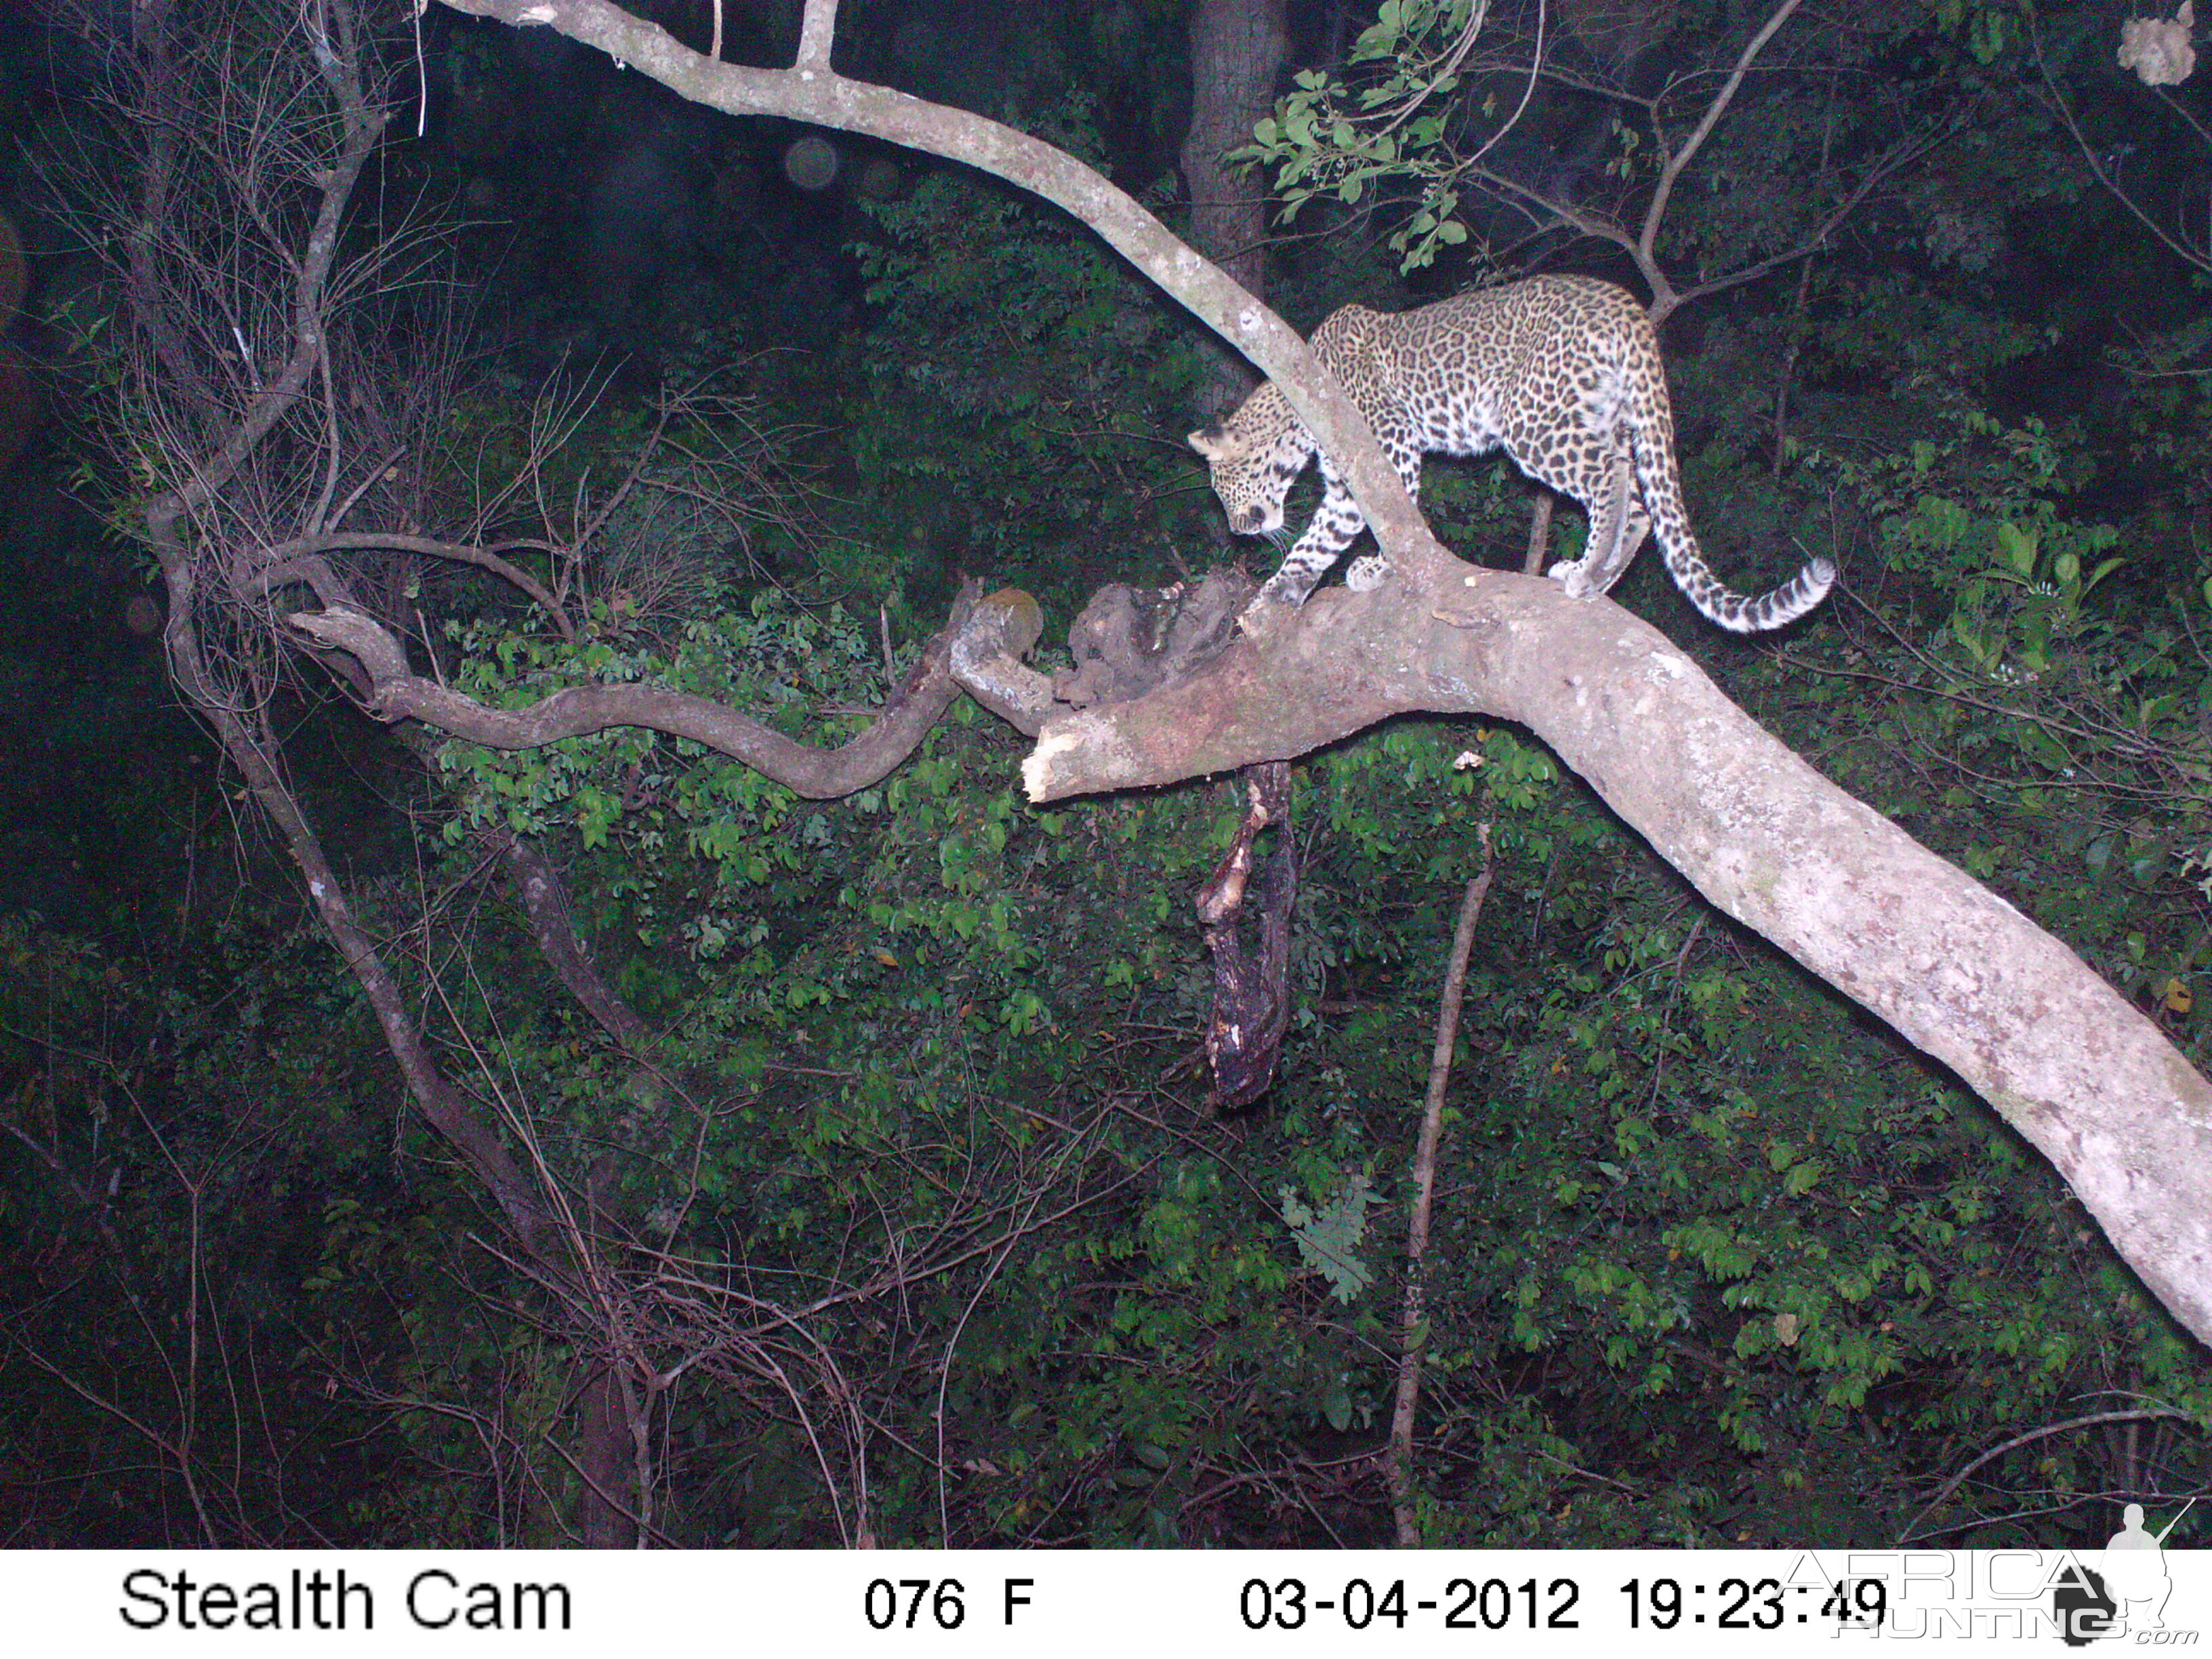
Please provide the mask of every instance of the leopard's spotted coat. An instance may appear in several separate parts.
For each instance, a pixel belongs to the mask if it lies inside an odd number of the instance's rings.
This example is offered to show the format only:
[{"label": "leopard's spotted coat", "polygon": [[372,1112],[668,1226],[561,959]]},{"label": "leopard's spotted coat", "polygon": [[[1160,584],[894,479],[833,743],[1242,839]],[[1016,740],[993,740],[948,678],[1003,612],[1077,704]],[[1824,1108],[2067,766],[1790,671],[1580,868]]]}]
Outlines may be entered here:
[{"label": "leopard's spotted coat", "polygon": [[[1834,566],[1816,557],[1784,586],[1753,599],[1733,592],[1713,574],[1697,545],[1681,499],[1670,406],[1655,331],[1627,291],[1591,277],[1546,275],[1391,315],[1351,305],[1332,313],[1312,335],[1312,347],[1356,401],[1410,493],[1417,494],[1424,453],[1477,455],[1502,446],[1524,472],[1582,502],[1592,518],[1591,547],[1583,558],[1552,569],[1571,595],[1603,593],[1654,529],[1673,580],[1703,614],[1735,632],[1778,629],[1816,606],[1834,582]],[[1191,435],[1237,533],[1280,537],[1289,487],[1317,448],[1312,436],[1272,383],[1261,386],[1224,421]],[[1324,500],[1261,597],[1297,605],[1364,526],[1364,518],[1328,457],[1321,454]],[[1625,449],[1630,479],[1620,533],[1607,548],[1599,534]],[[1350,585],[1371,587],[1386,571],[1380,559],[1354,561]]]}]

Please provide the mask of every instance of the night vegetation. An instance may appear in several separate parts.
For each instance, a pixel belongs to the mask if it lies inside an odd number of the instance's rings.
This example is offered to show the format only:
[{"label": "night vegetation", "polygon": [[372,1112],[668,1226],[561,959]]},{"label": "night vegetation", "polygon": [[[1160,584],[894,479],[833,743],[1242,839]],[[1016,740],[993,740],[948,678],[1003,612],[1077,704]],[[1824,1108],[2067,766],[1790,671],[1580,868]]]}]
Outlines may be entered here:
[{"label": "night vegetation", "polygon": [[[2159,1133],[2203,1139],[2212,858],[2212,105],[2166,53],[2123,68],[2106,10],[1988,0],[1833,9],[1257,0],[844,0],[836,72],[913,95],[819,127],[787,69],[831,59],[796,0],[652,13],[684,47],[763,72],[710,88],[688,57],[599,51],[605,7],[554,0],[559,28],[512,29],[489,0],[400,19],[340,0],[152,0],[0,34],[15,147],[0,177],[0,456],[9,454],[0,921],[0,1509],[10,1545],[1974,1545],[2100,1543],[2137,1502],[2154,1530],[2212,1485],[2205,1214],[2118,1224],[2095,1188],[2117,1118],[2067,1115],[1943,1064],[1701,891],[1708,873],[1496,702],[1379,720],[1294,757],[1288,837],[1297,859],[1280,1069],[1256,1104],[1212,1109],[1205,1042],[1215,982],[1194,899],[1237,837],[1264,738],[1176,783],[1031,800],[1026,735],[963,690],[976,629],[1044,622],[1043,672],[1102,584],[1159,588],[1243,558],[1182,436],[1252,383],[1212,335],[1237,308],[1136,210],[1155,212],[1303,332],[1349,301],[1389,310],[1540,270],[1620,281],[1662,325],[1689,509],[1715,565],[1747,592],[1827,556],[1843,587],[1778,641],[1711,629],[1646,556],[1613,592],[1791,750],[2075,951],[2128,1006],[2054,992],[2049,1026],[2179,1051]],[[1429,465],[1420,505],[1443,550],[1506,571],[1578,552],[1585,527],[1498,459]],[[1370,444],[1352,479],[1425,617],[1427,544]],[[1505,574],[1497,590],[1564,642],[1634,625]],[[1456,1028],[1437,1023],[1458,920],[1473,926]],[[1247,652],[1355,608],[1328,591]],[[1255,325],[1279,380],[1311,370]],[[997,149],[980,115],[1052,147]],[[1231,167],[1186,139],[1243,134]]]}]

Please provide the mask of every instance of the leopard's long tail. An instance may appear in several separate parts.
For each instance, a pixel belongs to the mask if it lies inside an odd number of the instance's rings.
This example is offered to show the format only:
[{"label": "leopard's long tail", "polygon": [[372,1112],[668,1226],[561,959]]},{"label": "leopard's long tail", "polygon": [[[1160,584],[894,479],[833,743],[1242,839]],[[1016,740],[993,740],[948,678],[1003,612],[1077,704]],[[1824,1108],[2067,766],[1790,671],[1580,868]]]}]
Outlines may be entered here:
[{"label": "leopard's long tail", "polygon": [[1756,597],[1737,593],[1717,577],[1701,554],[1682,501],[1674,448],[1671,410],[1657,410],[1656,430],[1644,430],[1630,421],[1632,447],[1638,482],[1667,568],[1678,586],[1701,613],[1724,629],[1739,633],[1766,631],[1784,627],[1818,606],[1834,584],[1837,568],[1827,558],[1812,558],[1790,581]]},{"label": "leopard's long tail", "polygon": [[1758,597],[1742,596],[1726,586],[1705,564],[1692,543],[1683,555],[1662,543],[1666,565],[1676,583],[1702,613],[1723,628],[1740,633],[1765,631],[1784,627],[1818,606],[1834,584],[1837,574],[1833,562],[1820,556],[1808,561],[1790,580]]}]

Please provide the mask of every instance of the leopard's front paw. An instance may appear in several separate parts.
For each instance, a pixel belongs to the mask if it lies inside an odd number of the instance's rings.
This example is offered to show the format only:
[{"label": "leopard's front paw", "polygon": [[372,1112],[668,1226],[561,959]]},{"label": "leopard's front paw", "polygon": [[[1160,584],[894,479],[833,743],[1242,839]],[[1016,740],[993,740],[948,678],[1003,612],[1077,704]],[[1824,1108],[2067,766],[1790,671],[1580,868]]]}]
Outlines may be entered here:
[{"label": "leopard's front paw", "polygon": [[1255,639],[1265,638],[1274,627],[1294,615],[1304,595],[1286,593],[1278,579],[1272,579],[1259,588],[1248,601],[1237,617],[1237,630]]},{"label": "leopard's front paw", "polygon": [[1387,560],[1380,556],[1366,556],[1353,560],[1346,570],[1346,585],[1352,592],[1369,592],[1381,586],[1389,578],[1392,569]]}]

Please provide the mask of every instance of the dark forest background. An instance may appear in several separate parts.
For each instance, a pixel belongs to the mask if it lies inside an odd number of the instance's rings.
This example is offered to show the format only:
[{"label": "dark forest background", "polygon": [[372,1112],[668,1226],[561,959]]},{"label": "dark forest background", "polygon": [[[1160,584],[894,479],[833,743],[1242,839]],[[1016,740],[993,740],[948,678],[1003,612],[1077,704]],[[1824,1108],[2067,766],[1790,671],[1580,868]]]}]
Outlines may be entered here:
[{"label": "dark forest background", "polygon": [[[1242,388],[1197,325],[1056,210],[921,154],[692,106],[567,40],[454,16],[352,19],[345,54],[389,113],[343,211],[316,412],[217,501],[232,547],[293,550],[202,623],[210,671],[277,784],[246,779],[172,683],[149,515],[283,356],[285,272],[272,261],[343,125],[294,0],[175,3],[155,43],[116,6],[0,24],[0,296],[11,313],[0,367],[0,1541],[11,1545],[548,1545],[635,1530],[678,1545],[1378,1545],[1395,1535],[1384,1476],[1412,1155],[1453,921],[1486,823],[1498,860],[1470,969],[1440,1154],[1412,1492],[1420,1538],[1452,1546],[2100,1544],[2136,1501],[2156,1528],[2211,1484],[2212,1365],[2139,1285],[2047,1164],[1954,1079],[1705,904],[1523,732],[1478,722],[1399,722],[1298,763],[1292,1021],[1277,1085],[1252,1108],[1210,1111],[1201,1043],[1212,981],[1192,905],[1243,810],[1235,780],[1035,811],[1016,775],[1026,741],[964,700],[882,784],[817,803],[690,744],[630,730],[505,755],[375,721],[272,618],[327,576],[373,605],[446,683],[508,707],[594,678],[679,685],[833,745],[866,726],[969,576],[1036,595],[1052,647],[1092,589],[1271,557],[1231,538],[1184,435]],[[1709,556],[1747,592],[1827,556],[1844,589],[1778,641],[1722,635],[1644,558],[1616,591],[1820,769],[2066,940],[2203,1065],[2212,947],[2212,73],[2159,87],[2120,67],[2114,7],[1859,0],[1787,15],[1652,218],[1661,141],[1680,147],[1771,11],[1722,3],[1547,9],[1500,0],[1469,52],[1447,62],[1463,7],[1303,0],[1240,9],[1282,46],[1240,204],[1258,240],[1213,243],[1302,331],[1350,301],[1394,309],[1536,270],[1607,276],[1661,306],[1687,500]],[[1222,92],[1185,0],[844,0],[839,68],[1044,137],[1187,225],[1186,136]],[[1451,549],[1517,569],[1532,520],[1528,483],[1499,458],[1430,465],[1422,505]],[[381,1006],[319,921],[270,788],[296,802],[388,979]],[[419,1103],[428,1073],[495,1133],[532,1197],[494,1191]],[[732,0],[725,55],[787,64],[797,6]],[[653,14],[703,49],[704,8]],[[313,497],[319,554],[282,529]],[[404,541],[498,548],[498,568]]]}]

